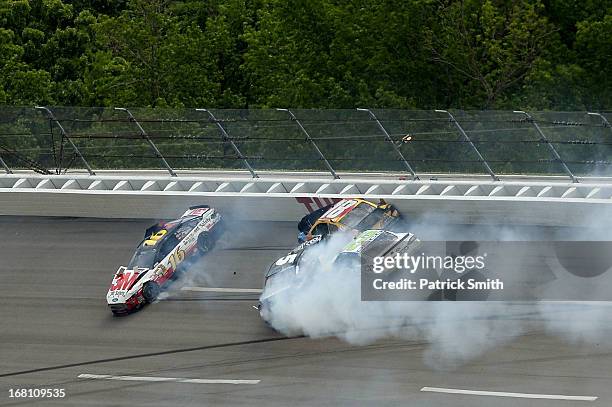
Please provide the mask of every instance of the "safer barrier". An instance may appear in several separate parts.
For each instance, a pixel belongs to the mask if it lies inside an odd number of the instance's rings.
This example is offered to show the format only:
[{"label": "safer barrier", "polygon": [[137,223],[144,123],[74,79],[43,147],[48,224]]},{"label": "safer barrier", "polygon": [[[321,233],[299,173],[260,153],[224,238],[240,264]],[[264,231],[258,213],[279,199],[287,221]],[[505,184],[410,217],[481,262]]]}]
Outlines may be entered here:
[{"label": "safer barrier", "polygon": [[604,181],[578,183],[550,181],[402,180],[357,178],[325,179],[290,177],[263,178],[203,176],[193,177],[147,176],[110,176],[13,174],[0,176],[0,215],[72,216],[115,218],[163,218],[175,216],[188,205],[208,203],[238,219],[277,221],[294,221],[310,211],[342,198],[360,196],[373,200],[384,199],[396,205],[404,214],[413,219],[443,220],[457,223],[480,224],[513,224],[555,226],[582,226],[594,223],[605,223],[612,219],[612,184]]}]

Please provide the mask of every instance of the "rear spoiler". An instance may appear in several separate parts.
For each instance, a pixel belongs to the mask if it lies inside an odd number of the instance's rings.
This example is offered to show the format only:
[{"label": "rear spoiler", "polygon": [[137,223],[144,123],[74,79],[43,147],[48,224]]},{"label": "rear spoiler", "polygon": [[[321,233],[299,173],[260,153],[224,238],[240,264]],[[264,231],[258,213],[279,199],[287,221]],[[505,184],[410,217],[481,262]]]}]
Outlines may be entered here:
[{"label": "rear spoiler", "polygon": [[210,206],[206,205],[195,205],[197,206],[192,206],[187,209],[181,216],[181,218],[192,216],[201,216],[205,213],[210,209],[211,209]]},{"label": "rear spoiler", "polygon": [[144,235],[144,239],[147,239],[152,235],[162,229],[162,221],[161,221],[156,224],[153,225],[147,229],[146,230]]},{"label": "rear spoiler", "polygon": [[210,208],[210,206],[208,205],[202,204],[204,205],[200,205],[190,206],[189,208],[190,210],[194,209],[205,208]]}]

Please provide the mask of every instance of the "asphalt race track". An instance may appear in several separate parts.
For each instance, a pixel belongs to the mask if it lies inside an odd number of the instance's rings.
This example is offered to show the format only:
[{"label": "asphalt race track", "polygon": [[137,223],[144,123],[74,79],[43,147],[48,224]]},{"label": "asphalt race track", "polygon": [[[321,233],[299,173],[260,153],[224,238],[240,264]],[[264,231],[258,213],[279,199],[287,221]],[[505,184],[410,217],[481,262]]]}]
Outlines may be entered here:
[{"label": "asphalt race track", "polygon": [[[258,294],[180,291],[180,284],[204,287],[260,288],[264,271],[271,261],[287,252],[295,241],[295,223],[256,223],[235,227],[208,256],[194,266],[197,271],[168,292],[166,298],[128,317],[113,317],[105,304],[105,294],[115,269],[127,262],[149,222],[60,218],[0,218],[1,241],[0,250],[0,406],[29,405],[80,406],[195,406],[218,405],[307,406],[345,405],[408,406],[612,406],[612,348],[606,344],[571,344],[536,328],[460,366],[447,369],[432,369],[423,362],[428,343],[389,339],[365,346],[353,346],[336,339],[285,338],[267,328],[253,308]],[[496,394],[473,395],[421,391],[425,387],[550,395],[594,396],[597,400],[503,397]],[[65,388],[66,397],[57,399],[9,398],[9,389]],[[111,375],[113,380],[84,378],[78,375]],[[201,382],[181,382],[177,379],[201,379]],[[163,382],[150,381],[160,377],[173,379]],[[126,375],[137,379],[114,380]]]}]

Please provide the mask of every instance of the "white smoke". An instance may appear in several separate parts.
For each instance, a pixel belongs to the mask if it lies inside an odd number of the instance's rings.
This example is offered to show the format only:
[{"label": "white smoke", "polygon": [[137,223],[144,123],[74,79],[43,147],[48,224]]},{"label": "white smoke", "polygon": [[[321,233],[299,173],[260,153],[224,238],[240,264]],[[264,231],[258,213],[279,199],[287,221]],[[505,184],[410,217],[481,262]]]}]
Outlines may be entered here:
[{"label": "white smoke", "polygon": [[[485,302],[361,301],[360,270],[332,268],[332,260],[350,238],[345,235],[337,235],[310,249],[305,255],[317,258],[319,262],[303,262],[311,265],[300,269],[302,284],[295,286],[295,277],[290,273],[280,276],[264,292],[264,297],[285,287],[290,287],[273,296],[269,310],[269,323],[277,330],[287,335],[303,334],[312,337],[334,336],[356,345],[365,345],[384,338],[396,338],[426,342],[425,362],[432,367],[453,367],[496,347],[504,345],[527,331],[546,329],[550,333],[573,342],[584,341],[591,343],[603,340],[612,346],[612,340],[606,330],[598,321],[609,320],[607,313],[612,310],[606,303],[583,304],[544,302]],[[521,241],[551,238],[551,233],[539,229],[503,227],[480,228],[466,234],[467,227],[445,224],[435,226],[425,218],[423,222],[411,226],[409,230],[422,239],[487,239]],[[596,286],[603,291],[612,286],[607,273]],[[518,279],[524,278],[519,262],[513,276]],[[572,286],[572,281],[565,278],[561,284]],[[561,239],[572,240],[563,231]],[[609,237],[607,230],[601,237]]]}]

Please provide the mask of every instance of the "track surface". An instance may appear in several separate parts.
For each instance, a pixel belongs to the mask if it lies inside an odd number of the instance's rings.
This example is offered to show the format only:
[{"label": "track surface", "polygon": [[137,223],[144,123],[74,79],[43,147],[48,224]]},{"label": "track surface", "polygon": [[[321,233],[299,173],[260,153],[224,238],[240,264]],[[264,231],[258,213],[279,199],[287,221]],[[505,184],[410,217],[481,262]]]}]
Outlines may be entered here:
[{"label": "track surface", "polygon": [[[105,303],[105,294],[114,271],[128,260],[149,222],[31,218],[0,218],[2,241],[0,245],[0,405],[113,406],[158,406],[249,405],[282,406],[295,405],[514,406],[612,405],[612,352],[608,346],[569,344],[539,330],[532,331],[455,369],[433,370],[423,363],[428,343],[388,340],[357,348],[336,339],[283,338],[266,328],[250,305],[256,304],[256,294],[190,293],[173,289],[166,299],[124,319],[112,317]],[[285,253],[295,238],[295,223],[260,224],[244,225],[222,241],[214,251],[194,267],[207,273],[195,273],[187,283],[198,286],[260,288],[265,267],[274,259]],[[599,396],[596,402],[541,400],[429,393],[419,391],[424,386],[511,392]],[[82,373],[210,379],[254,379],[262,381],[254,385],[162,383],[77,379]],[[51,400],[8,398],[10,388],[65,388],[66,398]]]}]

